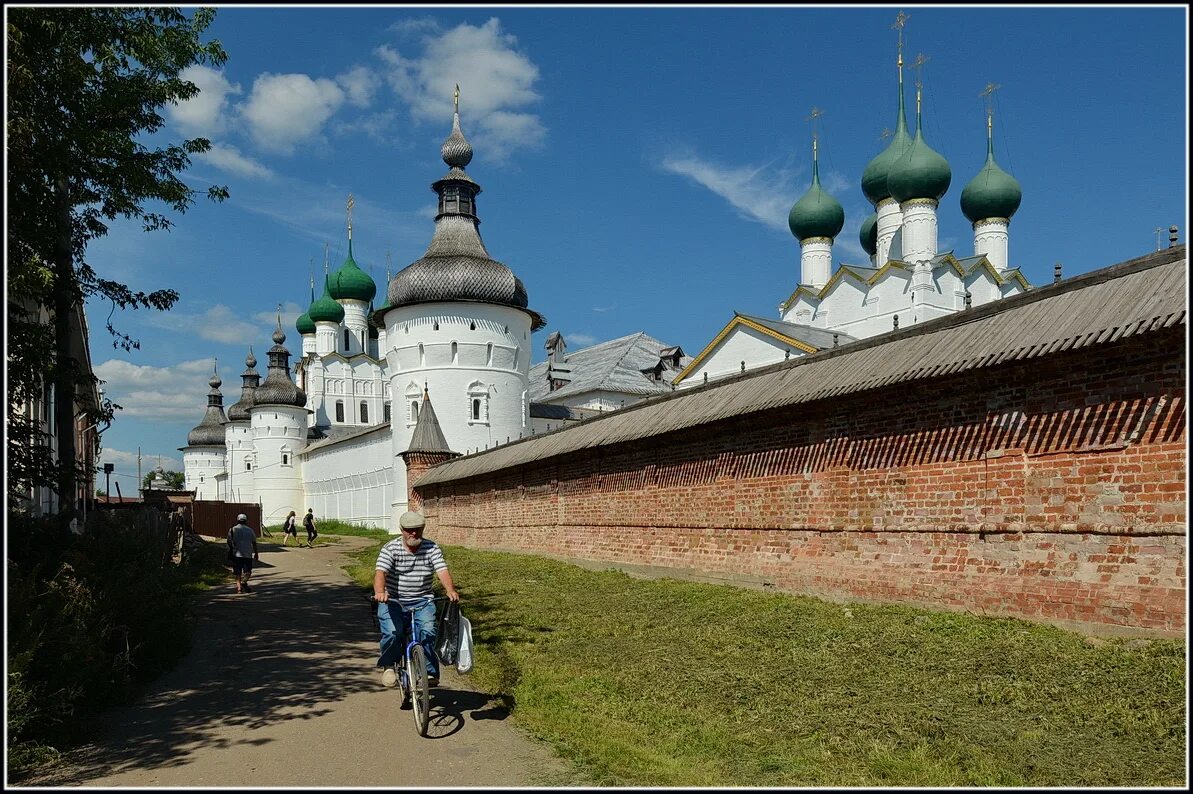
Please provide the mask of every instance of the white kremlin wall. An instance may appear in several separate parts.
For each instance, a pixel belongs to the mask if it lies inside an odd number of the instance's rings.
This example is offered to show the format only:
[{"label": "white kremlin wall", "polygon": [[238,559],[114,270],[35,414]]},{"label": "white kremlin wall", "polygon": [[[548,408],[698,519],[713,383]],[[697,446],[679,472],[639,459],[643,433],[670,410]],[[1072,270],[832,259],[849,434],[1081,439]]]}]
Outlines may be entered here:
[{"label": "white kremlin wall", "polygon": [[296,510],[298,516],[304,515],[307,508],[313,508],[316,519],[331,517],[347,523],[388,529],[391,525],[394,467],[389,426],[382,424],[371,430],[362,429],[359,436],[327,443],[316,441],[300,455],[307,503]]}]

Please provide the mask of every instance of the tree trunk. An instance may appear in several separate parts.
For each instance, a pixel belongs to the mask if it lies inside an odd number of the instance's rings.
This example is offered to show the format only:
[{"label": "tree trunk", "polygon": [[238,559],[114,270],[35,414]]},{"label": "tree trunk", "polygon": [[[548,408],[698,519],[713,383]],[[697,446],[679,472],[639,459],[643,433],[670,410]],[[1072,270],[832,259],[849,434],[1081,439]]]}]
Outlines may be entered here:
[{"label": "tree trunk", "polygon": [[53,222],[58,229],[52,265],[54,276],[52,290],[52,309],[54,328],[53,382],[55,395],[55,432],[57,441],[59,511],[68,516],[74,514],[77,499],[76,454],[76,435],[74,411],[77,365],[71,351],[71,324],[76,295],[73,256],[71,209],[68,181],[65,176],[59,176],[55,181]]}]

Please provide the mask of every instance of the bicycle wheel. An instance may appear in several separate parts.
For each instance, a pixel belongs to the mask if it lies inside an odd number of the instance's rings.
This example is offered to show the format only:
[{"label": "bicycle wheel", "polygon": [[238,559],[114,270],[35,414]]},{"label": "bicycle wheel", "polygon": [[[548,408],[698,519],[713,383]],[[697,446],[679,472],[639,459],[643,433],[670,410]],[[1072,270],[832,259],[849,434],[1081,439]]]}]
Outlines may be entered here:
[{"label": "bicycle wheel", "polygon": [[414,716],[417,730],[420,736],[426,736],[429,719],[429,690],[424,650],[421,646],[415,644],[410,653],[410,683]]}]

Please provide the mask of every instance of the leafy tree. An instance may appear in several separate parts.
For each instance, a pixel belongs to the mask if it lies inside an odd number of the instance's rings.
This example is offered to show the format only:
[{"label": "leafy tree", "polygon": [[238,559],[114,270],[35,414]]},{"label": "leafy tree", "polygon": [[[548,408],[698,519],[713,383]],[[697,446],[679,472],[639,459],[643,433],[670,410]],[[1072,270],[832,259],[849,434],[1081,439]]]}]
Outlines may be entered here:
[{"label": "leafy tree", "polygon": [[[105,300],[120,308],[168,310],[180,296],[170,288],[144,293],[100,276],[86,257],[88,242],[108,233],[106,222],[120,217],[140,220],[146,232],[173,226],[165,212],[147,208],[153,203],[182,214],[194,203],[196,192],[179,179],[193,155],[207,151],[211,142],[201,137],[158,148],[147,147],[138,138],[158,132],[164,123],[159,108],[197,95],[198,87],[178,75],[194,64],[222,65],[228,57],[218,41],[200,41],[216,11],[198,9],[189,17],[176,8],[41,7],[10,9],[7,14],[8,320],[9,397],[8,432],[9,495],[19,497],[33,486],[49,486],[59,494],[65,512],[70,512],[80,472],[75,447],[74,401],[79,389],[93,389],[97,380],[80,365],[81,352],[70,349],[72,315],[89,299]],[[23,406],[41,399],[49,383],[54,387],[57,463],[37,418],[24,415]],[[115,346],[134,350],[140,343],[113,327],[109,316],[107,327]],[[92,410],[89,421],[109,420],[118,406],[106,400]],[[227,197],[226,187],[211,187],[207,195],[217,202]]]},{"label": "leafy tree", "polygon": [[148,489],[152,481],[155,477],[160,475],[166,486],[172,488],[182,489],[185,484],[185,473],[171,470],[167,471],[161,469],[157,469],[146,474],[143,479],[142,486],[143,489]]}]

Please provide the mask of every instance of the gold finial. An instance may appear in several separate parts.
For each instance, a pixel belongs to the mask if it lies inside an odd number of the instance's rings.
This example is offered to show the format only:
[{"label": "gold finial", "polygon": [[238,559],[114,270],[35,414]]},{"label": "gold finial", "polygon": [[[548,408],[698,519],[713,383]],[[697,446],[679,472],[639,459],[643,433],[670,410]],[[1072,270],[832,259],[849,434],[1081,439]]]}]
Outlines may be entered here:
[{"label": "gold finial", "polygon": [[312,296],[313,298],[314,282],[314,270],[313,257],[311,257],[309,261],[310,265],[310,288],[312,292]]},{"label": "gold finial", "polygon": [[348,239],[351,240],[352,230],[352,210],[355,204],[353,196],[349,194],[346,207],[347,207],[347,217]]},{"label": "gold finial", "polygon": [[898,41],[898,57],[897,64],[900,69],[900,74],[903,63],[902,53],[903,45],[903,29],[906,23],[910,18],[910,14],[905,14],[901,9],[897,15],[895,24],[892,25],[892,29],[897,29],[899,34]]},{"label": "gold finial", "polygon": [[454,113],[458,114],[459,99],[460,93],[459,85],[456,83],[454,94]]},{"label": "gold finial", "polygon": [[325,276],[327,275],[329,268],[329,244],[325,241],[325,251],[324,262]]},{"label": "gold finial", "polygon": [[884,140],[894,135],[893,131],[888,128],[884,128],[880,134],[880,141]]}]

